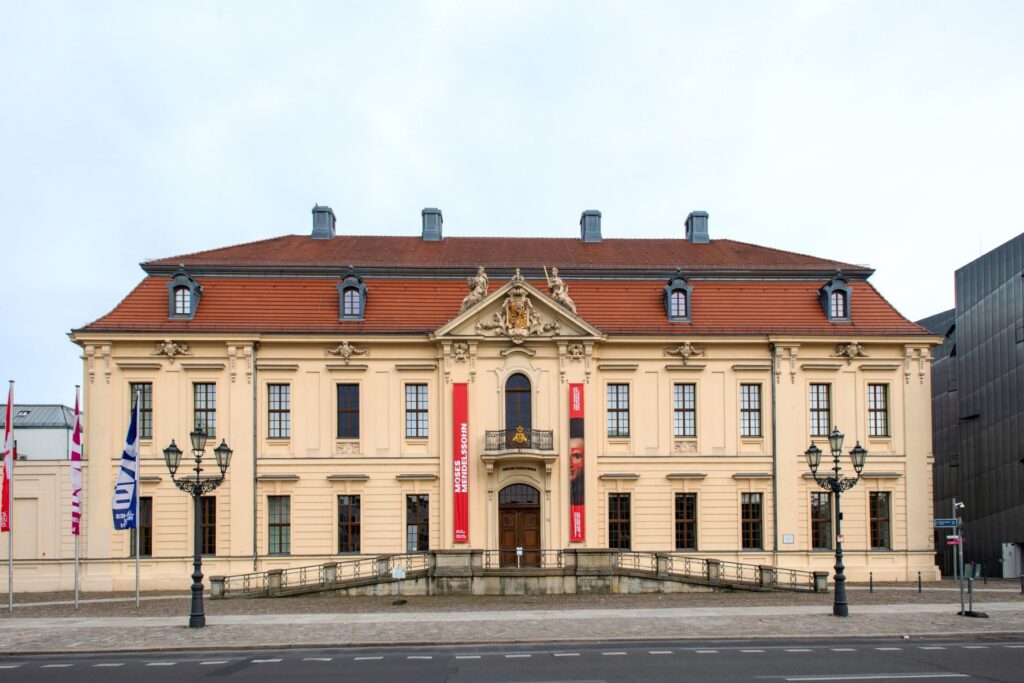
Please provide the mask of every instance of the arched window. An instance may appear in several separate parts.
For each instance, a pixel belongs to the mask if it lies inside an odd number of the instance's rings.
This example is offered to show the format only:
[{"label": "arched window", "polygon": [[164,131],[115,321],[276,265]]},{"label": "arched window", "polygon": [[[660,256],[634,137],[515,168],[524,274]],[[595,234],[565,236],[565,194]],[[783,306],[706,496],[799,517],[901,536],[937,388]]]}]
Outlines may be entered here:
[{"label": "arched window", "polygon": [[850,322],[851,310],[850,305],[852,291],[848,284],[847,278],[837,271],[835,276],[818,290],[820,303],[829,322]]},{"label": "arched window", "polygon": [[339,320],[364,320],[367,287],[364,285],[363,278],[350,266],[341,282],[337,285],[339,293]]},{"label": "arched window", "polygon": [[186,286],[179,286],[174,289],[174,316],[189,316],[191,313],[191,292]]},{"label": "arched window", "polygon": [[673,278],[669,280],[663,291],[663,295],[667,318],[671,322],[690,322],[691,300],[692,288],[684,276],[681,269],[677,269]]},{"label": "arched window", "polygon": [[195,316],[203,290],[202,286],[188,274],[183,265],[180,265],[170,282],[166,283],[169,289],[169,318],[178,318],[191,319]]},{"label": "arched window", "polygon": [[506,431],[513,433],[521,427],[527,434],[527,439],[532,428],[532,406],[530,381],[525,375],[518,373],[512,375],[507,379],[505,387],[506,408],[505,412]]},{"label": "arched window", "polygon": [[831,293],[831,316],[833,319],[844,318],[848,317],[846,310],[846,295],[844,291],[835,291]]},{"label": "arched window", "polygon": [[356,318],[360,316],[361,306],[361,296],[358,288],[354,287],[348,287],[343,290],[342,318]]}]

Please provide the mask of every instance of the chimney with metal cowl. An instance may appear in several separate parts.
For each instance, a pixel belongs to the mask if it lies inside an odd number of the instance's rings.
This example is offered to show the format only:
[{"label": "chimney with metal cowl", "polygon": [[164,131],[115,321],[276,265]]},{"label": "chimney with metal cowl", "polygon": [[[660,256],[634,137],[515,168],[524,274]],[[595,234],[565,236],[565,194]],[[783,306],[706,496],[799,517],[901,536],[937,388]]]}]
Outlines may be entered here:
[{"label": "chimney with metal cowl", "polygon": [[708,220],[709,214],[704,211],[693,211],[688,216],[685,223],[686,229],[686,239],[692,243],[706,244],[710,241],[708,230]]},{"label": "chimney with metal cowl", "polygon": [[422,239],[426,241],[442,241],[442,230],[443,218],[441,210],[434,208],[424,208],[422,211]]},{"label": "chimney with metal cowl", "polygon": [[334,212],[330,207],[326,206],[315,205],[312,210],[313,222],[313,227],[311,235],[313,239],[329,239],[335,237],[335,225],[336,221]]},{"label": "chimney with metal cowl", "polygon": [[581,215],[580,221],[581,237],[581,241],[588,243],[597,243],[602,242],[601,225],[601,212],[597,210],[585,210]]}]

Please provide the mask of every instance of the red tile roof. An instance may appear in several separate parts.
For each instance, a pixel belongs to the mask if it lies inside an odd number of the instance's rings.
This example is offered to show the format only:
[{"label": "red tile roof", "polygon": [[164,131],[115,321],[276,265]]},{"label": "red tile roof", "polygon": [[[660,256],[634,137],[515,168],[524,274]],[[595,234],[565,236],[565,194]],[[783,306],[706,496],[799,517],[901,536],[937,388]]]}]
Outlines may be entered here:
[{"label": "red tile roof", "polygon": [[671,270],[682,268],[686,273],[716,271],[802,271],[831,272],[839,268],[848,273],[870,274],[870,268],[725,239],[715,240],[705,244],[695,244],[683,239],[607,239],[599,243],[587,243],[571,238],[533,238],[450,237],[440,241],[425,241],[418,237],[384,236],[340,236],[323,240],[299,235],[289,235],[270,239],[151,261],[142,265],[151,272],[184,263],[188,268],[217,269],[272,268],[282,269],[367,268],[468,269],[476,266],[533,269],[555,266],[567,270]]},{"label": "red tile roof", "polygon": [[[205,290],[193,320],[168,320],[168,277],[147,277],[110,313],[85,327],[82,331],[197,332],[388,333],[428,333],[458,316],[461,301],[467,292],[465,279],[367,279],[367,301],[364,322],[338,321],[338,278],[296,278],[198,277]],[[851,323],[829,323],[818,301],[817,291],[824,281],[804,280],[692,281],[692,323],[667,323],[662,297],[663,281],[566,280],[581,317],[604,332],[614,334],[797,334],[854,336],[858,335],[927,334],[924,329],[904,318],[866,281],[851,282]],[[533,282],[538,289],[545,290],[544,282]],[[491,281],[492,291],[504,283]]]}]

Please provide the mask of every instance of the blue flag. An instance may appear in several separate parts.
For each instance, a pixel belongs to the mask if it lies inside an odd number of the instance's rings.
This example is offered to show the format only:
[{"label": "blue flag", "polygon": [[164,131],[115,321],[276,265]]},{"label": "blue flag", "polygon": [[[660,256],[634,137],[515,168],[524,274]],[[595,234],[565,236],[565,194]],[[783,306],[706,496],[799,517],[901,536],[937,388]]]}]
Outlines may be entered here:
[{"label": "blue flag", "polygon": [[113,497],[113,521],[115,530],[133,529],[137,528],[138,492],[139,440],[138,436],[139,396],[136,395],[117,479],[115,485]]}]

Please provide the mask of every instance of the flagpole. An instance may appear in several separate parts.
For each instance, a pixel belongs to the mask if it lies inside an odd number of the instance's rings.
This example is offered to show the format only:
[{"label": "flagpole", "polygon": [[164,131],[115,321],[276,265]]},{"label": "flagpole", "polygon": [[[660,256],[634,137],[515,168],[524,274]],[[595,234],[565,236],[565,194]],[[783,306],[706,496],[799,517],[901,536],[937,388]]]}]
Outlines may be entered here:
[{"label": "flagpole", "polygon": [[[142,461],[141,449],[139,449],[136,474],[135,517],[135,581],[136,595],[135,604],[136,608],[140,608],[140,552],[141,522],[140,516],[141,500],[140,492],[141,486],[141,459]],[[141,391],[136,391],[136,403],[135,407],[137,430],[141,429],[141,425],[138,424],[138,419],[141,406]],[[140,442],[139,436],[140,432],[136,430],[136,443]]]},{"label": "flagpole", "polygon": [[[81,492],[81,487],[79,487],[78,497],[79,505],[79,525],[77,530],[73,529],[74,533],[74,603],[76,612],[79,608],[79,594],[80,588],[79,565],[79,538],[81,523],[81,512],[84,508],[82,503]],[[76,385],[76,429],[80,426],[79,421],[80,389],[80,385]],[[81,456],[81,444],[79,441],[79,459]],[[72,506],[72,514],[74,517],[74,506]],[[76,493],[72,492],[73,501]],[[81,467],[81,459],[78,466]]]},{"label": "flagpole", "polygon": [[[9,528],[8,535],[8,592],[9,612],[13,614],[14,601],[13,596],[13,523],[13,492],[14,454],[17,450],[15,441],[14,451],[5,453],[4,467],[8,466],[6,460],[10,457],[10,469],[7,488],[8,517],[7,522]],[[13,433],[13,391],[14,381],[9,379],[9,393],[5,429],[7,433]]]}]

